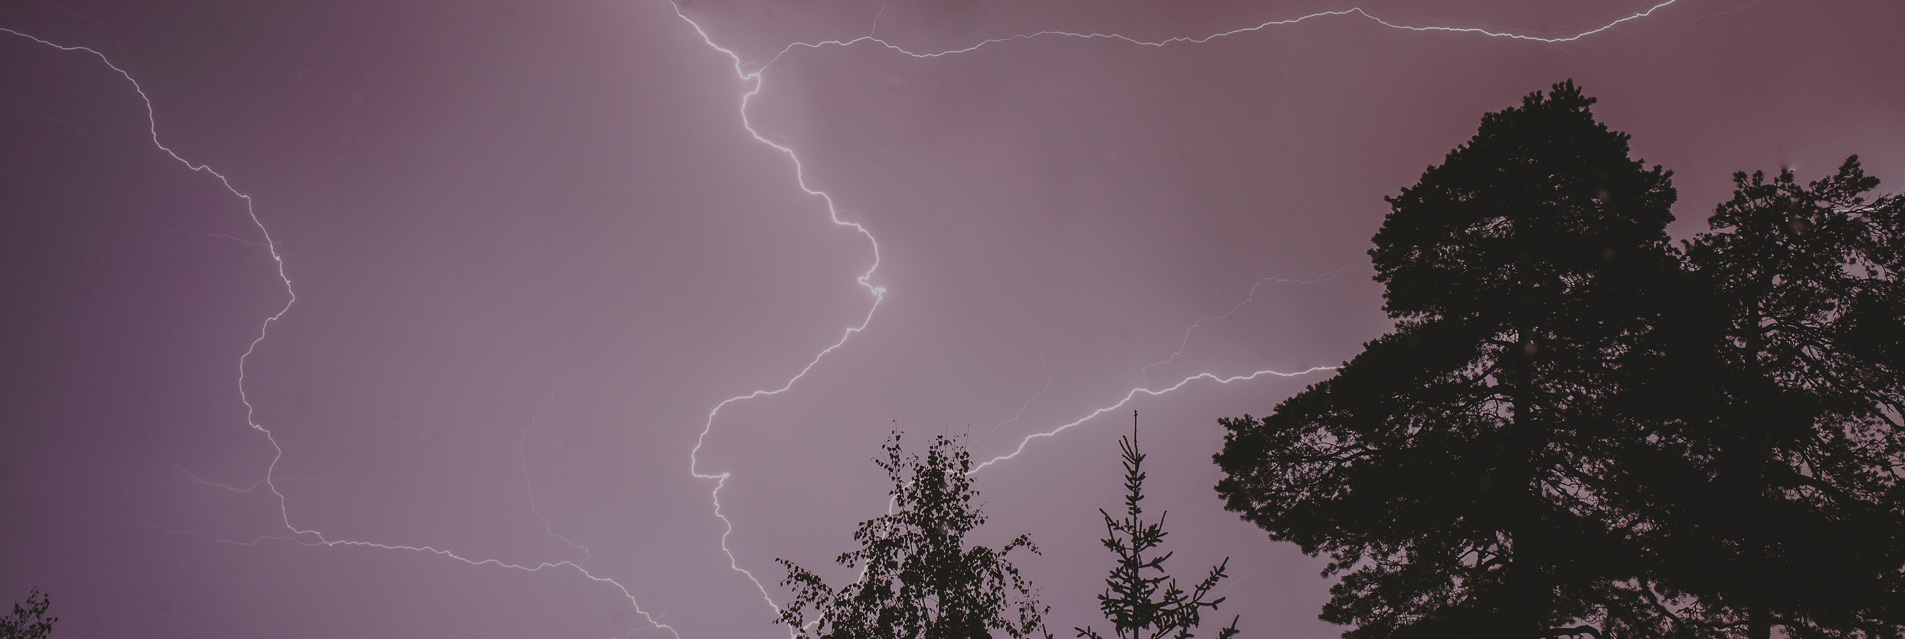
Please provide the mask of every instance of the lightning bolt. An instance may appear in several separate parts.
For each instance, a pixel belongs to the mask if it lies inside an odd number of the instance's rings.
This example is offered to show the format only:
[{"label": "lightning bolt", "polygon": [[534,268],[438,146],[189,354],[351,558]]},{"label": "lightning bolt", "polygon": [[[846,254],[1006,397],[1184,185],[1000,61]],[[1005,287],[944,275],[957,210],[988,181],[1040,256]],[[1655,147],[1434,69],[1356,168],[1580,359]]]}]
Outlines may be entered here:
[{"label": "lightning bolt", "polygon": [[761,73],[780,57],[797,48],[817,49],[832,46],[842,47],[869,42],[913,58],[936,58],[968,53],[990,46],[1011,42],[1053,37],[1093,40],[1097,39],[1121,41],[1133,45],[1159,48],[1175,44],[1203,44],[1217,39],[1261,31],[1272,27],[1293,25],[1321,18],[1357,16],[1387,28],[1406,31],[1457,33],[1552,44],[1576,41],[1614,28],[1624,23],[1644,18],[1681,0],[1663,0],[1646,9],[1609,22],[1599,27],[1564,37],[1543,37],[1471,27],[1415,26],[1394,23],[1371,14],[1360,8],[1316,12],[1298,17],[1271,21],[1197,37],[1172,37],[1156,40],[1143,40],[1116,33],[1046,30],[987,39],[966,47],[932,52],[918,52],[877,37],[871,33],[854,39],[791,43],[759,69],[751,73],[741,72],[739,58],[734,52],[713,43],[699,25],[683,15],[711,46],[735,59],[737,71],[746,79],[758,81]]},{"label": "lightning bolt", "polygon": [[519,440],[519,455],[523,472],[530,510],[538,516],[545,524],[545,531],[548,536],[559,540],[574,549],[582,551],[584,556],[580,563],[585,563],[592,558],[592,550],[573,541],[569,538],[554,531],[553,524],[547,515],[540,510],[536,503],[532,476],[529,469],[526,448],[529,432],[535,428],[542,414],[554,400],[557,392],[553,391],[532,417],[529,425],[525,427]]},{"label": "lightning bolt", "polygon": [[1230,376],[1221,376],[1211,373],[1201,373],[1187,377],[1172,385],[1159,389],[1133,388],[1115,403],[1093,410],[1083,417],[1046,431],[1026,436],[1011,453],[1000,455],[978,465],[968,474],[975,474],[994,464],[1015,458],[1025,451],[1026,447],[1034,440],[1054,437],[1059,433],[1080,425],[1100,415],[1122,408],[1141,395],[1154,397],[1170,393],[1195,381],[1209,380],[1220,385],[1227,385],[1235,382],[1252,380],[1266,376],[1287,378],[1304,376],[1316,372],[1337,370],[1338,366],[1315,366],[1304,370],[1292,372],[1281,372],[1273,370],[1262,370],[1246,374]]},{"label": "lightning bolt", "polygon": [[[90,54],[125,79],[139,96],[146,110],[149,135],[153,145],[192,171],[211,175],[231,194],[244,201],[247,214],[259,231],[287,295],[285,304],[265,319],[238,362],[238,395],[246,410],[246,424],[265,436],[274,449],[274,455],[261,481],[245,489],[192,478],[200,483],[234,492],[251,492],[262,485],[277,497],[283,525],[292,535],[261,536],[247,542],[211,537],[223,543],[252,546],[265,541],[286,541],[308,547],[357,547],[430,553],[474,566],[491,566],[533,573],[548,569],[570,568],[592,581],[609,585],[619,590],[638,613],[654,628],[666,630],[679,639],[680,635],[673,627],[659,622],[641,607],[630,590],[615,579],[595,575],[578,563],[570,561],[542,562],[533,565],[467,557],[449,550],[425,545],[384,544],[364,541],[328,539],[319,530],[298,528],[289,517],[287,499],[275,484],[275,467],[285,454],[272,432],[256,420],[254,407],[245,392],[246,364],[271,327],[289,311],[298,299],[286,270],[284,256],[256,211],[254,199],[234,187],[226,175],[204,164],[192,163],[162,142],[157,131],[156,114],[151,100],[134,77],[99,51],[88,47],[63,45],[6,27],[0,27],[0,31],[66,52]],[[549,534],[588,553],[586,549],[549,530]],[[534,503],[532,485],[531,510],[542,516]]]},{"label": "lightning bolt", "polygon": [[[711,496],[714,515],[722,521],[724,528],[720,538],[720,548],[728,559],[730,569],[743,575],[753,584],[765,603],[778,614],[782,611],[758,577],[740,565],[728,542],[734,530],[733,524],[722,511],[719,494],[732,474],[728,472],[705,473],[700,470],[698,456],[721,410],[737,402],[785,393],[803,378],[829,354],[843,347],[854,334],[861,332],[870,324],[887,290],[871,282],[880,264],[879,245],[871,232],[864,225],[842,219],[832,196],[808,185],[803,164],[793,149],[769,139],[755,129],[748,114],[748,106],[763,86],[765,66],[752,72],[746,71],[741,57],[734,51],[716,44],[712,36],[697,23],[685,15],[673,0],[669,1],[677,16],[691,26],[707,45],[731,59],[736,76],[746,86],[739,109],[742,125],[754,139],[784,154],[793,162],[797,187],[808,195],[821,198],[834,225],[852,228],[866,238],[872,250],[873,263],[857,277],[857,283],[871,294],[873,300],[859,324],[844,329],[839,339],[819,352],[781,386],[770,390],[757,390],[723,400],[709,411],[695,445],[689,452],[690,475],[698,479],[715,481]],[[796,636],[799,629],[789,627],[789,637]]]},{"label": "lightning bolt", "polygon": [[1221,321],[1234,315],[1244,307],[1252,302],[1257,291],[1263,284],[1274,282],[1281,283],[1318,284],[1333,275],[1349,268],[1345,267],[1324,274],[1313,280],[1299,280],[1288,277],[1270,276],[1262,278],[1251,286],[1244,300],[1233,306],[1228,312],[1215,316],[1205,316],[1200,318],[1187,328],[1178,350],[1165,359],[1146,365],[1139,370],[1148,387],[1150,381],[1148,372],[1152,367],[1167,365],[1186,352],[1193,332],[1207,321]]},{"label": "lightning bolt", "polygon": [[1023,403],[1020,409],[1010,418],[1001,421],[985,433],[981,434],[978,438],[973,438],[968,444],[969,446],[996,432],[1006,424],[1017,422],[1024,414],[1027,409],[1050,389],[1054,380],[1047,361],[1048,342],[1047,346],[1040,351],[1040,359],[1041,367],[1047,378],[1042,388]]},{"label": "lightning bolt", "polygon": [[[783,154],[792,162],[797,186],[803,193],[823,199],[832,224],[853,228],[865,237],[873,252],[873,263],[857,277],[858,284],[869,291],[873,300],[859,324],[845,328],[838,340],[821,350],[781,386],[730,397],[716,404],[709,412],[689,456],[691,476],[716,483],[710,494],[713,513],[724,525],[719,544],[732,570],[746,577],[776,614],[782,610],[757,576],[741,566],[728,542],[735,527],[722,510],[720,494],[732,472],[704,473],[699,469],[699,454],[722,409],[737,402],[786,393],[828,355],[845,346],[854,335],[867,329],[887,290],[872,283],[880,259],[877,239],[864,225],[842,219],[833,196],[807,184],[804,164],[793,148],[768,138],[755,128],[747,109],[763,89],[766,71],[781,58],[798,49],[817,49],[870,43],[918,60],[972,53],[986,47],[1016,41],[1053,37],[1088,40],[1105,39],[1158,48],[1176,44],[1202,44],[1216,39],[1324,18],[1357,16],[1392,29],[1419,32],[1443,32],[1547,43],[1563,43],[1579,40],[1649,16],[1680,0],[1663,0],[1643,10],[1566,37],[1544,37],[1469,27],[1414,26],[1390,22],[1358,8],[1317,12],[1293,18],[1271,21],[1197,37],[1174,37],[1157,40],[1143,40],[1116,33],[1089,33],[1047,30],[987,39],[966,47],[933,52],[918,52],[876,36],[879,13],[872,32],[854,39],[791,43],[751,72],[736,50],[718,44],[708,30],[684,12],[676,0],[667,0],[675,15],[693,29],[705,45],[731,60],[733,72],[743,88],[738,109],[742,128],[759,142]],[[1135,387],[1113,404],[1094,409],[1079,419],[1025,437],[1011,453],[997,456],[973,468],[971,474],[1021,455],[1033,440],[1053,437],[1105,413],[1121,409],[1139,396],[1162,396],[1201,379],[1224,385],[1267,376],[1289,378],[1338,369],[1333,366],[1317,366],[1291,372],[1264,370],[1225,377],[1214,373],[1198,373],[1163,388]],[[1218,317],[1201,319],[1186,330],[1185,345],[1199,323]],[[1247,298],[1223,318],[1250,302]],[[800,629],[789,627],[790,638]]]}]

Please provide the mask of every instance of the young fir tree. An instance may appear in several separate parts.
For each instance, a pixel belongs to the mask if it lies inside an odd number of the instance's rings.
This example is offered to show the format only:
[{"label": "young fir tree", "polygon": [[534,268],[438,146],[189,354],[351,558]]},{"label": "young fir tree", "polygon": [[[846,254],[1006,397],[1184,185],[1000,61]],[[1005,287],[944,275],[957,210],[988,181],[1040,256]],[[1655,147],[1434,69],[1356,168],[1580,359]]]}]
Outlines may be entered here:
[{"label": "young fir tree", "polygon": [[[1189,639],[1200,625],[1202,612],[1207,608],[1214,612],[1223,601],[1223,597],[1211,598],[1211,591],[1225,576],[1228,558],[1210,570],[1207,576],[1187,592],[1164,569],[1163,564],[1173,553],[1147,555],[1161,545],[1166,535],[1163,512],[1154,523],[1142,518],[1143,455],[1137,446],[1137,414],[1134,410],[1133,435],[1119,439],[1127,491],[1125,517],[1119,520],[1100,508],[1108,534],[1101,542],[1118,557],[1118,562],[1107,577],[1107,590],[1098,596],[1103,614],[1112,623],[1114,636],[1123,639]],[[1236,616],[1229,625],[1217,632],[1218,639],[1228,639],[1238,634]],[[1088,627],[1075,629],[1079,638],[1104,639],[1098,632]]]}]

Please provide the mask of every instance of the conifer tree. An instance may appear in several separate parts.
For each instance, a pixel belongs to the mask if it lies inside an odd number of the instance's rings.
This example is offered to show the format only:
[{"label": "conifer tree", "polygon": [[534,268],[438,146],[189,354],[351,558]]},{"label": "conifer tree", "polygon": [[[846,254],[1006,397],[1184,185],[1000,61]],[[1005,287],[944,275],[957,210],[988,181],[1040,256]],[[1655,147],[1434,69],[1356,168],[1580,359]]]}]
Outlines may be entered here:
[{"label": "conifer tree", "polygon": [[1371,253],[1396,330],[1368,343],[1338,374],[1280,403],[1269,417],[1220,419],[1230,432],[1216,461],[1227,474],[1217,487],[1230,509],[1311,554],[1329,554],[1328,573],[1343,575],[1321,617],[1348,626],[1347,639],[1598,637],[1604,639],[1905,638],[1905,281],[1905,197],[1867,197],[1877,185],[1853,157],[1826,179],[1801,184],[1792,173],[1737,175],[1734,197],[1716,208],[1710,228],[1677,251],[1664,240],[1673,191],[1665,171],[1627,159],[1627,137],[1595,121],[1580,90],[1565,82],[1484,119],[1478,133],[1396,198]]},{"label": "conifer tree", "polygon": [[[1117,563],[1108,575],[1106,591],[1098,596],[1103,614],[1113,627],[1113,636],[1122,639],[1190,639],[1199,627],[1204,609],[1215,612],[1225,598],[1211,596],[1211,591],[1225,576],[1228,559],[1211,568],[1206,577],[1186,592],[1162,566],[1174,553],[1152,554],[1162,543],[1166,535],[1163,512],[1154,522],[1142,519],[1143,483],[1146,477],[1141,467],[1145,457],[1137,447],[1137,414],[1134,410],[1133,434],[1119,441],[1125,473],[1126,507],[1123,518],[1116,518],[1100,509],[1108,533],[1101,543],[1117,557]],[[1217,631],[1217,639],[1228,639],[1239,633],[1236,627],[1239,617],[1233,617],[1230,625]],[[1088,626],[1076,629],[1079,638],[1104,639],[1099,633]]]},{"label": "conifer tree", "polygon": [[1627,462],[1645,437],[1644,426],[1611,412],[1614,401],[1638,381],[1625,375],[1627,359],[1657,331],[1679,271],[1665,232],[1675,194],[1666,171],[1629,158],[1628,136],[1597,122],[1581,89],[1567,81],[1523,98],[1521,105],[1485,115],[1475,136],[1395,197],[1370,252],[1395,330],[1369,343],[1335,375],[1280,403],[1269,416],[1219,420],[1230,431],[1216,461],[1227,475],[1217,487],[1230,509],[1308,553],[1329,555],[1328,573],[1343,575],[1321,617],[1349,627],[1346,638],[1473,637],[1516,639],[1602,633],[1588,622],[1604,623],[1616,582],[1641,572],[1634,536],[1648,524],[1617,496],[1630,486]]}]

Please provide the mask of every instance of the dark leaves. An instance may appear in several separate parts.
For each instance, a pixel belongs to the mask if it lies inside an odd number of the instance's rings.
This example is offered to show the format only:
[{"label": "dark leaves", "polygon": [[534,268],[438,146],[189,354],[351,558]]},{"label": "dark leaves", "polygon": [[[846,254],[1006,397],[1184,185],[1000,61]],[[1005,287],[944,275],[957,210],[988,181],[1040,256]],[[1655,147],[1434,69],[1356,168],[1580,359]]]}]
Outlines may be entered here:
[{"label": "dark leaves", "polygon": [[1044,631],[1041,608],[1027,581],[1005,557],[1016,549],[1038,550],[1023,534],[998,549],[965,545],[963,536],[986,521],[972,501],[977,495],[968,476],[973,466],[968,453],[943,435],[935,439],[924,458],[903,454],[896,431],[885,445],[886,459],[875,461],[886,470],[893,484],[891,513],[860,523],[853,536],[862,547],[838,556],[837,563],[864,571],[860,579],[835,590],[819,577],[785,559],[777,560],[789,571],[782,583],[796,594],[777,620],[799,630],[802,638],[853,639],[969,639],[989,636],[988,629],[999,629],[1015,639],[1050,635]]},{"label": "dark leaves", "polygon": [[49,635],[53,625],[59,618],[45,615],[50,607],[50,598],[36,589],[30,592],[24,604],[14,603],[11,616],[0,617],[0,639],[43,639]]}]

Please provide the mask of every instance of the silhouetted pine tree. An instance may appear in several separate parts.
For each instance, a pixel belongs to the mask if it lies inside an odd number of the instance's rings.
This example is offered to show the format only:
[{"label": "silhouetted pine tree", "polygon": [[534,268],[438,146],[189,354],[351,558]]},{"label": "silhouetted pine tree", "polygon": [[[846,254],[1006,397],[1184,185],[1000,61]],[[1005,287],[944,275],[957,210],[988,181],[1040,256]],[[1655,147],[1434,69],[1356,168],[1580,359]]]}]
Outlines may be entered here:
[{"label": "silhouetted pine tree", "polygon": [[[1162,544],[1165,535],[1163,512],[1154,523],[1142,519],[1143,454],[1139,452],[1137,442],[1137,414],[1135,410],[1133,435],[1119,440],[1127,490],[1125,518],[1117,519],[1100,509],[1108,534],[1101,542],[1119,559],[1107,578],[1107,590],[1098,597],[1104,617],[1112,623],[1114,636],[1123,639],[1190,639],[1201,624],[1201,613],[1207,608],[1214,612],[1223,601],[1223,597],[1210,598],[1210,592],[1224,577],[1228,558],[1210,570],[1206,577],[1186,593],[1162,566],[1173,553],[1146,556]],[[1238,634],[1236,616],[1229,625],[1217,632],[1218,639],[1228,639]],[[1102,639],[1101,635],[1088,626],[1075,629],[1079,638]]]},{"label": "silhouetted pine tree", "polygon": [[1351,625],[1350,638],[1591,636],[1718,638],[1905,637],[1905,286],[1905,197],[1865,198],[1876,185],[1852,158],[1825,179],[1801,185],[1791,173],[1736,175],[1736,192],[1681,254],[1666,246],[1662,232],[1673,197],[1665,172],[1627,160],[1626,137],[1593,121],[1585,96],[1567,82],[1484,119],[1479,133],[1397,198],[1371,252],[1396,330],[1371,342],[1336,375],[1281,403],[1269,417],[1220,420],[1231,431],[1217,461],[1228,475],[1217,487],[1232,510],[1312,554],[1329,553],[1329,572],[1343,575],[1322,618]]},{"label": "silhouetted pine tree", "polygon": [[1659,561],[1657,594],[1683,608],[1651,629],[1688,628],[1688,634],[1766,639],[1777,625],[1790,637],[1905,637],[1905,431],[1899,420],[1905,397],[1905,259],[1905,202],[1896,196],[1865,200],[1878,181],[1864,174],[1855,155],[1829,177],[1804,185],[1788,170],[1768,181],[1762,173],[1735,175],[1736,191],[1708,220],[1712,230],[1689,242],[1686,260],[1698,290],[1699,308],[1687,310],[1691,338],[1674,345],[1673,356],[1702,370],[1659,380],[1670,394],[1646,412],[1662,416],[1656,445],[1669,449],[1649,470],[1651,517],[1659,523],[1645,538]]},{"label": "silhouetted pine tree", "polygon": [[1476,135],[1396,197],[1370,252],[1395,330],[1369,343],[1334,376],[1284,401],[1267,417],[1220,420],[1230,432],[1216,461],[1227,474],[1217,487],[1228,508],[1308,553],[1329,555],[1328,573],[1341,575],[1321,618],[1348,626],[1347,638],[1480,637],[1523,639],[1598,634],[1608,606],[1624,605],[1610,585],[1644,572],[1636,536],[1649,524],[1614,496],[1628,489],[1630,449],[1645,443],[1644,426],[1611,413],[1615,398],[1636,381],[1623,376],[1622,362],[1656,331],[1677,280],[1677,264],[1665,233],[1675,195],[1667,171],[1628,158],[1628,137],[1596,121],[1589,109],[1594,100],[1568,81],[1524,98],[1520,106],[1485,115]]}]

